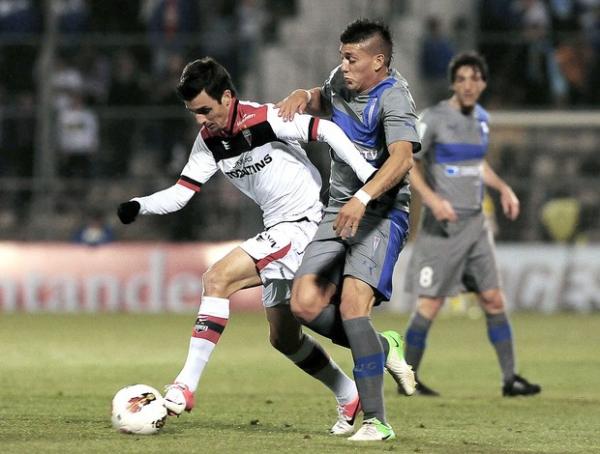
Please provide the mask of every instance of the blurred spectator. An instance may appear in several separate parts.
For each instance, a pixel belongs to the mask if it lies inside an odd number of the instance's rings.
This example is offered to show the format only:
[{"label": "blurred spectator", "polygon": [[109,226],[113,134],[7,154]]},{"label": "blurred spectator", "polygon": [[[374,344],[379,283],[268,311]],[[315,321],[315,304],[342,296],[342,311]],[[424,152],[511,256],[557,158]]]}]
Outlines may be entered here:
[{"label": "blurred spectator", "polygon": [[[163,168],[168,168],[170,162],[173,158],[174,152],[185,139],[185,134],[187,126],[186,117],[182,116],[181,112],[177,111],[171,115],[168,113],[158,121],[153,122],[149,130],[149,146],[156,147],[159,155],[159,165]],[[184,58],[178,54],[170,54],[167,63],[166,72],[152,83],[151,99],[154,105],[166,107],[180,107],[182,102],[177,96],[175,90],[186,62]]]},{"label": "blurred spectator", "polygon": [[515,0],[512,5],[519,19],[522,42],[518,47],[514,65],[518,71],[516,79],[520,81],[520,100],[528,105],[543,106],[551,104],[553,91],[556,98],[561,98],[564,94],[565,88],[560,83],[560,74],[554,60],[554,52],[549,31],[550,19],[546,4],[541,0]]},{"label": "blurred spectator", "polygon": [[555,58],[566,83],[565,98],[564,102],[565,106],[572,106],[583,105],[589,102],[588,95],[590,91],[588,85],[588,74],[593,58],[593,52],[582,39],[572,38],[563,43],[559,44],[555,54]]},{"label": "blurred spectator", "polygon": [[56,12],[58,17],[58,28],[61,34],[80,34],[89,31],[89,13],[88,2],[85,0],[54,0],[50,3]]},{"label": "blurred spectator", "polygon": [[[116,53],[113,59],[112,74],[107,101],[109,107],[135,108],[145,101],[146,96],[142,87],[143,74],[139,74],[137,61],[130,51],[123,49]],[[108,174],[112,176],[127,175],[129,171],[129,165],[134,149],[134,142],[136,127],[135,115],[123,115],[119,114],[118,116],[107,120],[107,131],[108,143],[110,150],[108,166],[110,170]]]},{"label": "blurred spectator", "polygon": [[197,1],[191,0],[146,0],[142,6],[144,15],[147,19],[147,27],[153,54],[152,69],[155,74],[162,74],[167,68],[170,55],[184,52],[186,48],[191,46],[189,34],[198,31],[198,20]]},{"label": "blurred spectator", "polygon": [[[256,59],[262,36],[262,31],[264,26],[267,22],[267,16],[264,10],[262,3],[257,0],[240,0],[239,4],[235,11],[237,24],[239,46],[237,46],[238,54],[239,80],[242,81],[246,72],[253,69]],[[240,90],[244,90],[243,84],[239,84]]]},{"label": "blurred spectator", "polygon": [[109,243],[115,240],[114,232],[111,226],[106,222],[102,213],[98,211],[95,211],[88,214],[86,222],[76,230],[72,238],[72,242],[92,246],[97,246]]},{"label": "blurred spectator", "polygon": [[437,102],[446,97],[449,92],[449,83],[447,77],[447,71],[448,65],[454,53],[449,37],[442,33],[440,19],[431,15],[426,21],[426,31],[421,45],[420,62],[421,75],[424,82],[428,98],[427,104],[432,104]]},{"label": "blurred spectator", "polygon": [[31,91],[33,87],[32,68],[37,52],[37,40],[33,39],[41,30],[41,17],[37,2],[30,0],[0,0],[0,38],[11,38],[16,40],[4,43],[0,49],[0,81],[6,88],[9,94],[22,91]]},{"label": "blurred spectator", "polygon": [[68,177],[89,178],[94,174],[94,166],[99,144],[99,127],[96,113],[84,105],[83,96],[79,93],[72,93],[70,104],[60,109],[58,113],[56,132],[58,141],[58,148],[61,153],[61,174]]},{"label": "blurred spectator", "polygon": [[71,102],[71,94],[75,92],[79,93],[83,92],[84,84],[83,76],[80,70],[68,61],[66,57],[62,56],[56,56],[54,63],[54,71],[52,77],[52,86],[54,98],[53,103],[53,107],[57,110],[67,107]]}]

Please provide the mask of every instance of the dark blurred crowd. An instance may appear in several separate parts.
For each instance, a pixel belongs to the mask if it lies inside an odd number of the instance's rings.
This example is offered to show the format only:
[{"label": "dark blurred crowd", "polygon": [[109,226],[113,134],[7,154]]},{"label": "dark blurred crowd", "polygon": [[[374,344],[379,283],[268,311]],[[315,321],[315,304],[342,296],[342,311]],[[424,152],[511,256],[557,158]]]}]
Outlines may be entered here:
[{"label": "dark blurred crowd", "polygon": [[491,74],[486,95],[488,105],[501,108],[553,108],[596,107],[600,105],[600,10],[600,0],[479,0],[478,25],[472,25],[466,16],[460,16],[445,27],[440,17],[431,17],[426,20],[420,55],[420,73],[426,84],[429,101],[434,102],[448,96],[447,65],[454,53],[476,46],[487,59]]},{"label": "dark blurred crowd", "polygon": [[521,105],[545,107],[587,107],[600,105],[600,0],[482,0],[480,8],[480,50],[487,55],[493,55],[494,59],[488,59],[493,80],[489,96],[501,105]]},{"label": "dark blurred crowd", "polygon": [[[189,123],[173,91],[186,61],[211,54],[229,69],[238,89],[242,89],[244,73],[251,66],[253,53],[266,29],[272,39],[276,37],[274,15],[292,14],[295,2],[280,0],[148,0],[106,1],[76,0],[0,0],[0,144],[0,176],[30,177],[33,172],[36,112],[38,107],[40,82],[50,80],[53,94],[53,141],[57,157],[57,174],[70,177],[112,176],[129,175],[133,150],[141,148],[155,150],[148,159],[162,169],[168,168],[188,140]],[[51,72],[44,75],[41,62],[49,24],[49,7],[53,8],[58,36]]]}]

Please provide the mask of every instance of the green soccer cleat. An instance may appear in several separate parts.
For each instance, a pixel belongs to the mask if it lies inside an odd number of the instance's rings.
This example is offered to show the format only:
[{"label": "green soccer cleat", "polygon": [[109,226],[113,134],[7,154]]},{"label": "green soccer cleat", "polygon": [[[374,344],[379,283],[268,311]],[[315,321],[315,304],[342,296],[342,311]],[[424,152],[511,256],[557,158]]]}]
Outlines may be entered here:
[{"label": "green soccer cleat", "polygon": [[352,436],[347,439],[350,441],[383,441],[395,439],[395,434],[392,428],[387,424],[382,423],[376,418],[371,418],[364,421],[360,429]]},{"label": "green soccer cleat", "polygon": [[389,352],[386,360],[385,367],[395,380],[399,387],[401,387],[406,395],[410,395],[414,394],[416,385],[415,375],[411,366],[406,363],[404,356],[404,343],[401,336],[396,332],[391,330],[380,333],[387,339],[389,346]]}]

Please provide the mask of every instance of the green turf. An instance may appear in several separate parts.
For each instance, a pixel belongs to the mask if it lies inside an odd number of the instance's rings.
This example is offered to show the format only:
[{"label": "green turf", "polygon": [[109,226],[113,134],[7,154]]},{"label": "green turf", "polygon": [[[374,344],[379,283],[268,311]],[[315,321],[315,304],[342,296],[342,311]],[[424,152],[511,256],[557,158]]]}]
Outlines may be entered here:
[{"label": "green turf", "polygon": [[[184,361],[193,315],[119,315],[79,316],[20,315],[0,315],[0,453],[94,452],[126,453],[130,452],[159,453],[370,452],[465,453],[489,452],[550,453],[600,453],[600,315],[574,316],[515,315],[513,319],[520,369],[526,377],[543,385],[543,394],[539,397],[508,399],[500,397],[499,373],[494,354],[487,341],[483,320],[447,316],[439,318],[431,333],[428,352],[421,372],[427,383],[444,394],[441,398],[403,397],[396,395],[393,380],[386,378],[387,417],[399,436],[396,441],[355,446],[346,440],[326,435],[335,418],[335,401],[326,390],[301,373],[268,345],[266,323],[262,314],[235,314],[214,354],[202,380],[196,410],[177,419],[170,419],[161,434],[154,436],[127,436],[112,430],[109,416],[111,396],[125,384],[146,383],[159,388],[173,378]],[[407,318],[378,313],[374,320],[378,328],[404,329]],[[325,346],[347,371],[351,371],[350,353],[327,342]]]}]

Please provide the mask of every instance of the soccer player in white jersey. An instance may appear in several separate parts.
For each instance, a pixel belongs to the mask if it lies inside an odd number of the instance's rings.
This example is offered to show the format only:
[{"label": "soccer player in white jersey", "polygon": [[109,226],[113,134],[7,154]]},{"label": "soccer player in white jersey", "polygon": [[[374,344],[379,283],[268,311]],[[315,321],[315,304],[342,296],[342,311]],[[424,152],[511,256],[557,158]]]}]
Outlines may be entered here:
[{"label": "soccer player in white jersey", "polygon": [[[451,97],[423,111],[419,123],[423,150],[415,157],[418,163],[411,172],[410,181],[412,187],[421,195],[423,202],[421,229],[414,246],[405,281],[407,291],[419,297],[406,333],[406,359],[417,371],[425,350],[429,330],[447,296],[452,296],[463,290],[475,292],[486,319],[488,337],[497,355],[503,379],[502,394],[506,396],[535,395],[541,391],[541,386],[529,382],[515,372],[514,344],[511,327],[505,308],[505,298],[500,286],[492,236],[482,211],[483,184],[498,191],[504,214],[513,221],[519,214],[519,201],[509,185],[499,177],[485,160],[489,138],[489,115],[478,102],[487,82],[487,66],[483,57],[472,51],[456,55],[449,65],[449,80],[453,93]],[[417,394],[436,396],[436,392],[417,380]]]},{"label": "soccer player in white jersey", "polygon": [[175,185],[145,197],[137,197],[119,206],[118,214],[123,224],[133,222],[138,214],[167,214],[181,209],[219,169],[234,185],[258,204],[262,210],[265,230],[234,249],[208,269],[203,276],[203,293],[185,364],[173,383],[166,388],[166,406],[171,414],[178,415],[193,408],[195,391],[205,366],[229,319],[229,297],[243,288],[263,286],[263,300],[270,329],[270,340],[273,346],[308,374],[319,380],[334,393],[338,404],[339,423],[347,424],[347,415],[355,416],[361,408],[356,385],[336,364],[315,340],[302,332],[301,326],[291,313],[289,306],[292,280],[306,246],[312,238],[322,217],[322,205],[319,199],[321,181],[318,173],[297,141],[323,140],[327,142],[345,162],[353,168],[360,179],[365,182],[376,170],[362,156],[341,130],[331,122],[306,115],[298,116],[291,124],[279,118],[273,106],[239,101],[229,74],[224,67],[210,57],[188,63],[183,72],[176,91],[201,127],[188,161]]}]

